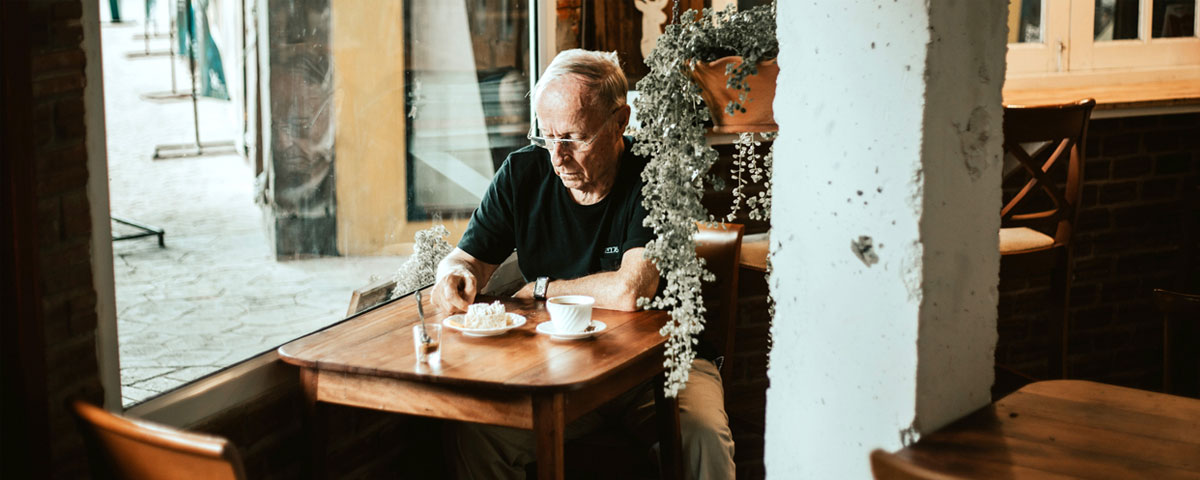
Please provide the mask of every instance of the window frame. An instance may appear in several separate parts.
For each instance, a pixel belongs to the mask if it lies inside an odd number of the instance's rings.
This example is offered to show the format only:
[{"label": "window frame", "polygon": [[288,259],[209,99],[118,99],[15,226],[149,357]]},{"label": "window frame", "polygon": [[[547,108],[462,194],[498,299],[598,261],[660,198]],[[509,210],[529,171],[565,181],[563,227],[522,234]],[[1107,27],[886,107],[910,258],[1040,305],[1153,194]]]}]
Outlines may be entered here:
[{"label": "window frame", "polygon": [[[1152,38],[1151,31],[1153,0],[1139,0],[1139,38],[1135,40],[1094,41],[1095,0],[1043,0],[1043,38],[1041,43],[1009,43],[1006,57],[1008,78],[1027,79],[1053,79],[1058,83],[1064,76],[1077,77],[1071,84],[1101,85],[1112,80],[1106,75],[1112,73],[1137,72],[1139,81],[1166,80],[1184,75],[1191,76],[1191,71],[1200,66],[1200,22],[1195,22],[1192,37]],[[1197,0],[1196,12],[1200,13],[1200,0]]]},{"label": "window frame", "polygon": [[[1046,74],[1066,71],[1068,65],[1069,51],[1066,47],[1070,30],[1070,0],[1043,0],[1042,13],[1042,42],[1030,43],[1021,42],[1009,43],[1006,56],[1007,70],[1010,76],[1014,74]],[[1011,0],[1019,7],[1020,0]]]},{"label": "window frame", "polygon": [[[1192,37],[1153,38],[1151,30],[1153,19],[1153,0],[1139,0],[1138,39],[1103,41],[1094,41],[1094,28],[1095,2],[1090,0],[1072,0],[1071,5],[1071,19],[1086,19],[1086,21],[1072,21],[1070,71],[1168,68],[1185,65],[1200,65],[1200,40],[1195,29],[1198,22],[1194,22]],[[1193,3],[1198,7],[1194,12],[1200,13],[1200,0]]]}]

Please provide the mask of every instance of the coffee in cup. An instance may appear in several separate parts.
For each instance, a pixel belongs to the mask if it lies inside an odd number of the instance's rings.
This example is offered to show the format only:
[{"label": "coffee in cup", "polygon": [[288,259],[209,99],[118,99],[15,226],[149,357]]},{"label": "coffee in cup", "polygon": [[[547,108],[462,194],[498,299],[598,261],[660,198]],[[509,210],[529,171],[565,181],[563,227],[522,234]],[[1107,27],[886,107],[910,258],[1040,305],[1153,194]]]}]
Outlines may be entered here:
[{"label": "coffee in cup", "polygon": [[593,297],[582,295],[567,295],[549,298],[546,302],[546,307],[549,313],[555,330],[560,333],[582,333],[591,322],[592,308],[595,302]]}]

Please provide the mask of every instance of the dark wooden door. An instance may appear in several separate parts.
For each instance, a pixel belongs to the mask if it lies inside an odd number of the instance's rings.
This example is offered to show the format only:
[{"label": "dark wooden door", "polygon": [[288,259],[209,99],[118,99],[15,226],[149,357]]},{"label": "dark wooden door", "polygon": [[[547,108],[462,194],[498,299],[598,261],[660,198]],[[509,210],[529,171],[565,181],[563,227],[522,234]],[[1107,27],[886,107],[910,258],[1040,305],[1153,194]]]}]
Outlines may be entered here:
[{"label": "dark wooden door", "polygon": [[[636,89],[636,82],[650,72],[644,61],[643,50],[644,26],[656,23],[653,19],[648,21],[643,17],[654,14],[640,10],[638,4],[644,8],[660,5],[662,24],[658,27],[660,33],[667,23],[672,21],[673,0],[584,0],[583,5],[583,15],[580,35],[582,48],[593,50],[616,51],[619,55],[632,89]],[[698,10],[710,5],[711,0],[679,0],[679,7],[681,14],[690,9]]]}]

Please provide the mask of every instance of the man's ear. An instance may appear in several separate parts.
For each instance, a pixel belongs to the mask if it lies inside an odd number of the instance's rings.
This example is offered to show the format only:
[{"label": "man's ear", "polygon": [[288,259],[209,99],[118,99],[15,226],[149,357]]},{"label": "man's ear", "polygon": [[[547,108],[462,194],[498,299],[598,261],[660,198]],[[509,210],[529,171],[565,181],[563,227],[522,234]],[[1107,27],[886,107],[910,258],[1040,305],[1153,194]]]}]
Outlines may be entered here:
[{"label": "man's ear", "polygon": [[616,121],[619,127],[619,132],[625,132],[629,124],[632,110],[630,105],[626,104],[618,108],[618,110],[613,114],[617,116]]}]

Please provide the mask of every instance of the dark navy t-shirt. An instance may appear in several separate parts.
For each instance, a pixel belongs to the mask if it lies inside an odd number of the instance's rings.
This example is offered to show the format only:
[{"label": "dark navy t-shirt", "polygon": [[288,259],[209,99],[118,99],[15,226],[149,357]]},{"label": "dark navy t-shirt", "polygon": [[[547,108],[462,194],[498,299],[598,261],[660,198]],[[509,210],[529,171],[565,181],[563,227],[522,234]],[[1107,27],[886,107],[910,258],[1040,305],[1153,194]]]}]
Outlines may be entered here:
[{"label": "dark navy t-shirt", "polygon": [[554,172],[549,153],[545,149],[529,146],[512,153],[498,170],[480,204],[473,214],[468,227],[458,247],[476,258],[491,264],[499,264],[516,249],[520,269],[527,282],[542,275],[556,279],[572,279],[603,271],[615,271],[620,267],[623,254],[630,249],[645,246],[654,236],[653,230],[642,224],[647,213],[643,205],[641,173],[648,161],[631,153],[632,140],[627,137],[612,190],[604,199],[594,205],[579,205],[572,199],[568,190]]}]

